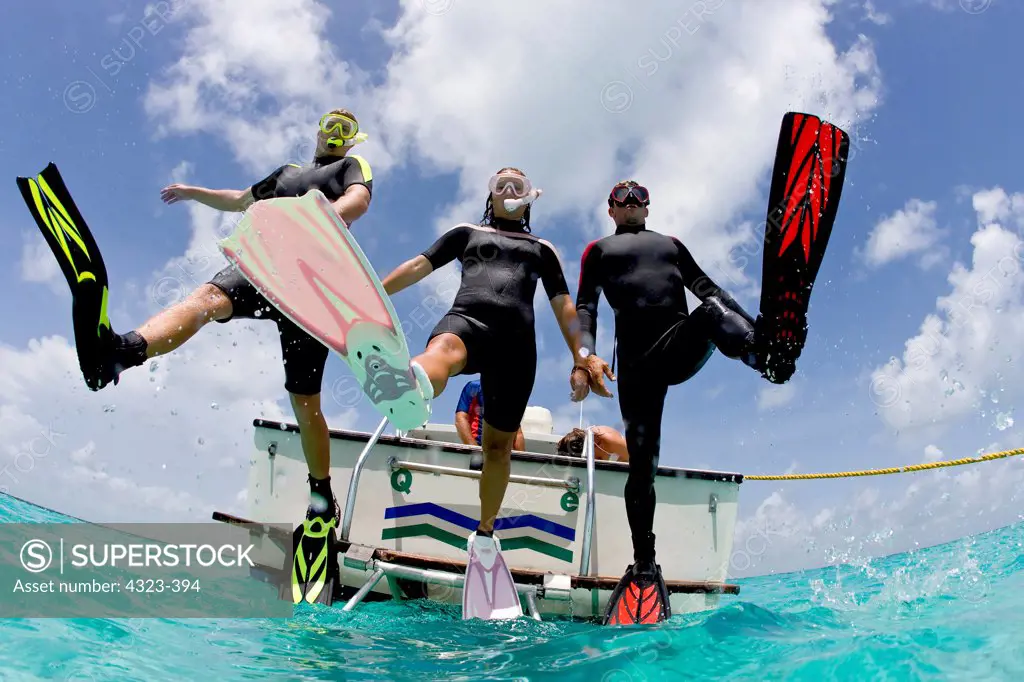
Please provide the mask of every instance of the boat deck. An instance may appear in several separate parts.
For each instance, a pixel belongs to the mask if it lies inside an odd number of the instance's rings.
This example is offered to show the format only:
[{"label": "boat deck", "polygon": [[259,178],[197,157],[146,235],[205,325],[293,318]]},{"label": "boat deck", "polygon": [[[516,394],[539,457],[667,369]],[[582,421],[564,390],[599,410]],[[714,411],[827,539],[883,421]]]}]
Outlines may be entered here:
[{"label": "boat deck", "polygon": [[[458,573],[465,573],[465,562],[400,552],[383,548],[375,548],[372,558],[381,561],[427,570],[434,570]],[[739,594],[741,588],[735,584],[707,581],[665,580],[669,593],[692,594]],[[571,588],[613,590],[619,581],[621,576],[592,576],[570,575]],[[510,568],[513,578],[517,583],[525,585],[544,585],[546,572]],[[258,527],[264,524],[219,512],[213,512],[213,520],[239,526]],[[270,538],[290,550],[292,540],[291,535],[271,527],[265,526]],[[339,545],[339,555],[347,552],[352,543],[341,541]]]}]

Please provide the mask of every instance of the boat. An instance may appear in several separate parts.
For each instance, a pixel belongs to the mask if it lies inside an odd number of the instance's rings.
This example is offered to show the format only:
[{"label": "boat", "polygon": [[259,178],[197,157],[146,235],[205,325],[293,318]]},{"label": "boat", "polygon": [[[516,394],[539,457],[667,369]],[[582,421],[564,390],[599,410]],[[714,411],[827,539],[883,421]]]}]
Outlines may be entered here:
[{"label": "boat", "polygon": [[[366,600],[422,598],[460,605],[468,535],[476,528],[479,511],[478,481],[482,464],[481,447],[461,443],[454,425],[428,423],[416,430],[385,435],[386,419],[371,433],[349,430],[331,430],[331,480],[343,512],[340,530],[339,570],[342,593],[333,600],[350,611]],[[629,464],[594,459],[593,431],[587,429],[582,457],[559,455],[550,411],[531,405],[523,421],[525,450],[512,453],[511,478],[495,531],[525,606],[524,611],[539,621],[542,617],[603,618],[610,594],[632,558],[632,544],[622,497]],[[659,539],[657,559],[669,588],[672,615],[714,609],[723,595],[738,595],[738,586],[727,582],[742,474],[661,466],[657,473],[657,510],[654,531]],[[296,424],[255,419],[254,450],[248,477],[248,519],[214,511],[214,520],[245,527],[262,543],[261,579],[277,582],[283,597],[290,594],[290,530],[308,505],[307,469]]]}]

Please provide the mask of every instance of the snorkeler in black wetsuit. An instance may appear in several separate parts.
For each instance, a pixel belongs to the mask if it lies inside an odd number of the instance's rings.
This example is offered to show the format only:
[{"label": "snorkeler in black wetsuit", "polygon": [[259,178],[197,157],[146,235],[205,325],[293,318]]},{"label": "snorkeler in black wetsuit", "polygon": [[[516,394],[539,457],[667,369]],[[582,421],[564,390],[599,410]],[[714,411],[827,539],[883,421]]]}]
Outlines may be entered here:
[{"label": "snorkeler in black wetsuit", "polygon": [[[678,240],[646,228],[649,198],[647,190],[632,181],[616,185],[609,198],[609,213],[617,224],[616,233],[587,245],[582,258],[577,304],[583,348],[589,352],[589,370],[573,370],[573,387],[590,382],[586,375],[614,377],[603,360],[594,355],[598,301],[602,290],[614,311],[619,375],[619,403],[625,428],[630,470],[625,489],[625,503],[634,549],[634,564],[629,567],[612,601],[607,619],[612,622],[636,622],[634,614],[618,614],[616,610],[634,611],[642,607],[627,589],[630,582],[664,590],[659,568],[655,563],[655,537],[652,533],[656,503],[654,482],[659,458],[662,415],[668,387],[688,380],[703,367],[717,346],[725,355],[756,368],[754,320],[697,265],[687,248]],[[654,610],[639,622],[654,622],[670,615],[667,593],[651,603]],[[703,302],[690,314],[685,297],[687,288]]]},{"label": "snorkeler in black wetsuit", "polygon": [[[115,381],[121,371],[144,363],[148,358],[174,351],[212,320],[222,323],[239,318],[275,321],[279,331],[286,386],[294,409],[310,474],[310,484],[313,500],[306,516],[337,517],[337,507],[330,485],[330,437],[320,404],[321,383],[329,351],[327,347],[294,324],[263,296],[233,265],[228,265],[184,300],[160,312],[136,330],[115,337],[103,383]],[[219,190],[176,184],[164,188],[160,194],[167,204],[190,199],[223,211],[243,212],[254,202],[277,197],[298,197],[315,188],[322,192],[345,223],[350,225],[368,210],[372,189],[372,172],[366,161],[358,156],[348,154],[354,144],[365,139],[354,116],[345,109],[336,109],[321,118],[314,161],[306,166],[286,164],[245,190]]]},{"label": "snorkeler in black wetsuit", "polygon": [[494,527],[509,480],[512,446],[522,421],[534,383],[537,361],[534,319],[534,295],[540,279],[576,365],[582,366],[575,309],[559,261],[551,244],[529,233],[530,205],[507,210],[502,203],[506,195],[520,198],[531,194],[530,182],[520,170],[506,167],[492,177],[483,220],[481,225],[461,224],[450,230],[420,255],[402,264],[381,281],[389,296],[416,283],[435,270],[457,259],[462,265],[461,285],[452,307],[433,329],[425,352],[414,359],[428,374],[436,396],[443,390],[450,376],[479,373],[486,407],[482,444],[484,463],[480,483],[481,514],[478,528],[468,541],[471,558],[477,547],[490,551]]}]

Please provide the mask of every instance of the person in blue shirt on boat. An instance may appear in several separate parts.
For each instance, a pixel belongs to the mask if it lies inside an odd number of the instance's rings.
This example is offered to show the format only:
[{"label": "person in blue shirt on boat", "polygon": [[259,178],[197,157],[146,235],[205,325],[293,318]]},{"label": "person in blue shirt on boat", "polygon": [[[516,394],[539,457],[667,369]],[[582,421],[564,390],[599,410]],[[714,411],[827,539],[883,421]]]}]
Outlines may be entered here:
[{"label": "person in blue shirt on boat", "polygon": [[[456,429],[463,444],[481,446],[483,433],[483,396],[480,380],[474,380],[467,383],[463,389],[456,410],[455,423]],[[513,443],[513,449],[521,451],[525,449],[525,439],[521,426]]]}]

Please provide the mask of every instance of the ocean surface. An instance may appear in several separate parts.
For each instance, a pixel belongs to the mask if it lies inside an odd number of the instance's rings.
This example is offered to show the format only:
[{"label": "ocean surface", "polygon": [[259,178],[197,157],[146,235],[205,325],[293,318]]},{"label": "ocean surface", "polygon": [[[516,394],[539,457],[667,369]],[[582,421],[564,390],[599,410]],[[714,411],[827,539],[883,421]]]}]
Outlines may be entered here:
[{"label": "ocean surface", "polygon": [[[1024,680],[1024,525],[1015,525],[941,546],[862,563],[737,581],[743,588],[739,597],[724,597],[722,607],[712,612],[677,616],[659,627],[611,628],[571,621],[461,622],[458,609],[421,602],[371,603],[345,615],[336,608],[299,608],[292,620],[54,619],[0,619],[0,681],[209,680],[544,680],[603,682],[657,680]],[[0,494],[0,522],[56,522],[70,519]]]}]

